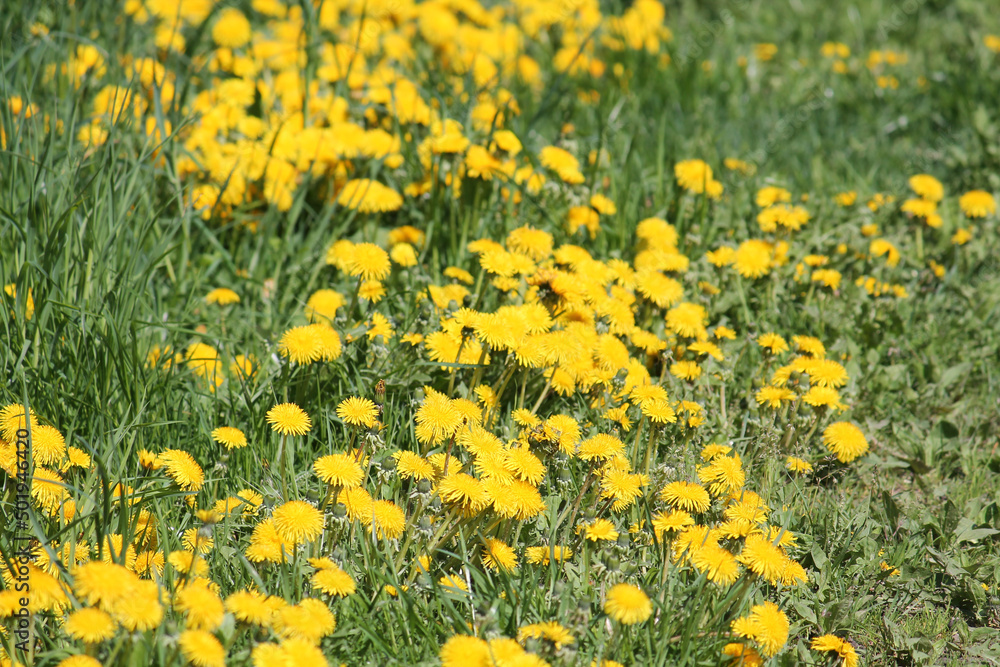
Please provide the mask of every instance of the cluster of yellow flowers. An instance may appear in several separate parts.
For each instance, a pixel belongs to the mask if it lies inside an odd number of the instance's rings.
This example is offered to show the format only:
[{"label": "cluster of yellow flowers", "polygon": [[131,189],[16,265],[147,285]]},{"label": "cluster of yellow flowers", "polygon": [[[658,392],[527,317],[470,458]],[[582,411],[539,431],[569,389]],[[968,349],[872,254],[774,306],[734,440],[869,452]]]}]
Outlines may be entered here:
[{"label": "cluster of yellow flowers", "polygon": [[[692,261],[678,250],[676,229],[660,218],[638,222],[635,260],[603,262],[578,245],[555,246],[552,234],[527,226],[512,230],[503,244],[485,238],[468,244],[478,260],[479,301],[504,303],[491,312],[456,306],[471,296],[466,269],[450,271],[454,283],[429,287],[421,302],[439,316],[438,329],[410,332],[393,344],[403,352],[439,364],[450,381],[448,394],[428,386],[412,418],[416,448],[385,452],[382,399],[353,396],[341,400],[335,412],[351,434],[346,449],[317,458],[312,467],[323,501],[310,503],[289,493],[286,448],[312,431],[313,419],[295,403],[277,404],[266,415],[281,444],[275,460],[282,477],[282,504],[263,511],[260,492],[247,488],[225,498],[204,498],[205,472],[189,453],[174,449],[139,453],[140,464],[183,489],[202,526],[184,532],[186,549],[167,553],[158,548],[155,525],[167,519],[140,509],[134,520],[144,526],[131,545],[109,538],[123,564],[109,560],[99,576],[132,586],[117,597],[106,597],[97,583],[91,605],[70,615],[89,614],[85,642],[123,628],[156,626],[164,613],[149,580],[173,569],[177,583],[167,596],[189,626],[178,641],[196,664],[220,664],[221,647],[213,635],[226,608],[239,620],[270,631],[278,643],[258,645],[253,655],[309,650],[336,626],[327,602],[356,592],[351,562],[336,563],[321,554],[354,531],[394,543],[401,569],[384,589],[387,596],[409,591],[459,533],[473,527],[483,534],[477,560],[484,570],[516,571],[521,553],[529,564],[561,563],[622,537],[616,524],[632,515],[628,538],[640,552],[666,542],[674,561],[720,586],[731,586],[745,571],[773,585],[793,586],[809,577],[789,553],[797,543],[792,533],[770,523],[765,499],[747,488],[741,456],[726,444],[705,446],[695,479],[666,482],[657,493],[664,506],[647,527],[630,512],[659,472],[665,442],[690,439],[704,422],[733,331],[720,324],[711,329],[706,307],[685,298],[684,276]],[[234,591],[222,600],[202,554],[213,549],[215,531],[228,525],[247,526],[244,554],[250,563],[280,566],[311,552],[312,588],[320,596],[291,603],[256,590]],[[848,383],[848,374],[816,338],[797,334],[792,342],[801,354],[774,371],[756,401],[769,409],[814,410],[817,426],[828,408],[845,409],[837,390]],[[352,322],[353,312],[337,314],[347,299],[326,287],[310,296],[302,315],[314,322],[286,330],[275,347],[288,365],[299,367],[338,361],[345,345],[397,336],[387,317],[373,311],[362,339],[342,339],[337,329]],[[389,280],[399,246],[420,247],[424,238],[413,229],[397,229],[390,236],[391,252],[373,244],[337,240],[326,258],[361,295],[367,284]],[[546,511],[543,486],[577,458],[587,473],[576,501],[561,518],[570,528],[559,543],[532,544],[530,531],[512,542],[507,537]],[[770,656],[786,642],[788,627],[783,613],[768,601],[732,627]],[[653,613],[649,597],[633,584],[619,583],[607,591],[605,612],[623,624],[643,622]],[[832,422],[823,430],[823,444],[844,464],[869,448],[863,433],[850,422]],[[200,342],[170,360],[216,387],[224,381],[218,351]],[[47,513],[73,519],[73,495],[36,469],[33,493]],[[536,415],[551,391],[565,397],[580,396],[602,419],[586,425],[568,414]],[[227,424],[213,429],[210,437],[234,455],[262,437]],[[34,424],[36,461],[50,463],[81,456],[44,443],[52,428]],[[471,638],[446,642],[441,654],[445,665],[466,664],[448,656],[488,650],[491,644]],[[791,349],[782,335],[767,332],[756,337],[767,367]],[[71,572],[76,597],[89,572],[91,545],[79,544],[72,557],[81,565]],[[533,408],[526,407],[524,389],[534,375],[545,380]],[[446,572],[438,585],[466,593],[470,589],[459,573]],[[69,610],[69,600],[54,578],[49,587],[62,593],[45,603],[50,610]],[[239,307],[231,291],[219,289],[208,294],[208,303]],[[228,381],[251,384],[257,376],[236,362]],[[507,413],[519,429],[508,441],[494,431]],[[14,429],[23,414],[16,405],[4,409],[4,429]],[[387,461],[398,482],[373,474],[374,457]],[[564,637],[567,629],[522,629],[522,636]],[[810,462],[789,456],[789,470],[808,474]],[[764,190],[757,200],[771,203],[784,197],[778,189]],[[143,605],[140,611],[122,612],[122,599]],[[393,487],[404,490],[395,500],[377,498]],[[120,488],[131,502],[146,489]],[[578,518],[582,500],[598,510]],[[757,650],[739,643],[739,656]],[[769,243],[765,268],[775,260]],[[635,429],[631,444],[619,438]]]}]

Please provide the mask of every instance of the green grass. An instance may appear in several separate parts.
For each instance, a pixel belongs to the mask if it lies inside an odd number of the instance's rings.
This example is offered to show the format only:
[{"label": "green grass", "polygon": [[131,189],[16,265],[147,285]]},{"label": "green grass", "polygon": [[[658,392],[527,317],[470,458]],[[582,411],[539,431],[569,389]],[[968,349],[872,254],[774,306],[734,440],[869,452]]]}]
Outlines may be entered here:
[{"label": "green grass", "polygon": [[[491,183],[468,182],[457,199],[439,184],[427,200],[381,216],[359,216],[324,199],[322,179],[298,190],[287,213],[255,202],[237,208],[229,219],[202,220],[183,200],[182,140],[153,143],[132,122],[112,126],[107,144],[88,152],[74,138],[88,115],[97,84],[47,83],[43,73],[81,43],[95,43],[108,54],[107,82],[125,82],[117,54],[154,55],[149,34],[97,4],[6,3],[0,11],[1,34],[16,36],[0,46],[0,99],[22,96],[52,120],[23,119],[0,107],[7,145],[0,153],[0,282],[17,286],[0,308],[0,401],[26,402],[95,463],[66,477],[78,514],[67,527],[36,513],[35,535],[62,543],[72,535],[98,548],[107,533],[134,534],[135,511],[111,493],[117,482],[144,489],[140,506],[165,519],[156,525],[161,550],[181,549],[180,531],[202,525],[163,476],[146,475],[137,464],[138,450],[188,450],[205,468],[200,508],[249,486],[263,494],[266,511],[284,502],[274,459],[278,444],[264,417],[273,404],[293,400],[311,414],[314,430],[294,444],[295,497],[321,502],[311,462],[357,438],[335,415],[336,405],[349,395],[372,396],[377,381],[386,381],[385,429],[372,439],[368,491],[405,507],[407,517],[447,517],[430,495],[400,481],[386,462],[391,451],[417,448],[413,416],[425,384],[444,392],[453,376],[397,335],[437,330],[439,314],[420,294],[450,265],[480,271],[465,243],[484,236],[499,241],[520,225],[532,224],[603,259],[633,259],[637,221],[662,216],[683,232],[679,247],[692,261],[683,278],[688,299],[706,305],[711,323],[732,327],[739,335],[693,384],[663,374],[669,395],[703,403],[709,421],[691,433],[662,431],[652,482],[638,504],[617,521],[619,532],[660,510],[655,492],[671,479],[694,479],[698,449],[711,442],[731,443],[744,458],[748,485],[772,507],[771,522],[798,535],[794,556],[810,573],[807,585],[776,588],[748,576],[723,589],[670,561],[662,544],[589,546],[569,563],[492,574],[474,557],[492,522],[464,522],[436,556],[432,574],[410,577],[411,563],[437,527],[414,522],[412,547],[364,538],[361,526],[334,517],[324,547],[358,582],[358,593],[334,603],[338,630],[321,645],[333,665],[435,664],[443,641],[474,624],[481,636],[514,636],[525,623],[557,619],[577,636],[568,649],[528,643],[553,665],[573,665],[604,657],[630,664],[718,664],[731,621],[765,598],[776,601],[792,621],[791,640],[775,664],[823,664],[807,640],[827,632],[849,639],[869,665],[996,664],[1000,659],[1000,445],[1000,333],[1000,250],[996,215],[978,223],[974,239],[960,248],[948,240],[963,221],[957,197],[968,189],[1000,190],[1000,57],[983,47],[983,36],[1000,28],[988,1],[859,2],[852,5],[791,0],[779,2],[666,2],[671,65],[644,51],[602,52],[609,74],[599,79],[554,75],[540,93],[512,82],[522,112],[508,123],[537,165],[537,150],[558,140],[564,122],[575,129],[561,144],[580,158],[587,183],[531,195],[516,210]],[[335,363],[294,368],[273,358],[282,331],[305,323],[304,302],[317,288],[334,287],[349,297],[355,283],[323,262],[330,243],[341,238],[386,244],[387,231],[408,223],[428,233],[418,268],[392,271],[384,301],[366,310],[389,315],[398,332],[393,342],[367,341],[360,317],[339,315],[334,327],[357,338]],[[758,407],[753,396],[773,369],[753,339],[766,331],[818,336],[851,375],[842,395],[872,452],[847,468],[824,460],[808,481],[785,472],[784,455],[818,450],[817,413],[777,414]],[[810,223],[793,238],[789,265],[754,282],[702,261],[705,251],[759,236],[753,193],[769,183],[809,196]],[[307,595],[311,568],[300,558],[284,566],[253,566],[243,556],[253,522],[240,518],[220,523],[207,562],[224,595],[251,585],[295,601]],[[508,527],[508,539],[528,545],[572,542],[565,512],[584,486],[589,469],[579,460],[552,459],[542,495],[548,507],[538,520]],[[226,367],[236,354],[253,354],[261,363],[253,381],[227,381],[214,393],[183,363],[166,370],[146,363],[153,345],[181,351],[197,340],[216,346]],[[908,177],[932,173],[945,185],[944,228],[921,232],[893,206],[869,214],[862,204],[877,191],[909,198]],[[182,664],[174,645],[184,617],[168,609],[162,627],[130,639],[122,633],[98,650],[106,664]],[[638,583],[653,597],[658,621],[611,631],[601,605],[608,582]],[[505,441],[519,434],[510,411],[533,405],[546,383],[539,371],[513,375],[494,430]],[[673,163],[698,157],[712,165],[726,190],[719,203],[680,193]],[[594,241],[566,233],[566,210],[601,191],[618,205]],[[827,254],[845,277],[838,296],[793,281],[793,266],[808,253]],[[595,424],[584,436],[608,430],[586,395],[543,399],[540,416],[564,413]],[[863,62],[872,48],[903,51],[910,61],[893,69],[899,89],[880,90]],[[902,252],[898,268],[869,260],[860,225],[870,219]],[[229,617],[216,634],[230,651],[229,665],[250,664],[251,637]],[[53,665],[83,645],[41,630],[34,665]],[[905,286],[909,298],[874,300],[852,282],[862,273]],[[243,427],[251,447],[226,454],[207,435],[220,423]],[[850,74],[834,74],[818,52],[826,40],[842,41],[852,49]],[[190,36],[188,53],[167,55],[168,66],[186,78],[198,73],[189,56],[209,49],[209,35]],[[204,304],[203,295],[216,286],[238,287],[242,303],[222,309]],[[442,573],[466,572],[477,595],[457,595],[436,584]],[[445,77],[426,48],[418,47],[428,97]],[[737,65],[760,41],[779,45],[774,61]],[[362,172],[402,188],[407,182],[373,159]],[[745,178],[722,168],[729,156],[754,161],[757,174]],[[497,289],[484,289],[474,308],[489,313],[504,303]],[[456,369],[454,396],[469,395],[475,368]],[[403,143],[407,179],[422,173],[415,146]],[[440,94],[452,118],[468,119],[469,103]],[[636,324],[657,327],[663,312],[636,307]],[[858,206],[840,209],[832,196],[856,189]],[[165,113],[175,129],[196,121],[180,109]],[[498,361],[485,370],[482,382],[495,386],[504,369]],[[526,47],[541,63],[553,47],[540,41]],[[589,150],[606,150],[607,164],[586,165]],[[413,587],[396,599],[382,592],[383,584]],[[9,509],[14,489],[5,476],[0,504]],[[593,89],[601,94],[596,104],[582,103],[576,93]],[[621,438],[646,443],[649,424]],[[930,258],[947,267],[941,280],[926,269]],[[718,286],[718,296],[699,295],[699,280]],[[625,85],[610,73],[617,63],[632,75]],[[46,39],[27,34],[36,21],[49,27]],[[882,560],[901,570],[897,577],[879,568]],[[11,530],[2,529],[0,543],[7,554]],[[23,316],[30,288],[35,314]],[[165,588],[179,575],[166,568]]]}]

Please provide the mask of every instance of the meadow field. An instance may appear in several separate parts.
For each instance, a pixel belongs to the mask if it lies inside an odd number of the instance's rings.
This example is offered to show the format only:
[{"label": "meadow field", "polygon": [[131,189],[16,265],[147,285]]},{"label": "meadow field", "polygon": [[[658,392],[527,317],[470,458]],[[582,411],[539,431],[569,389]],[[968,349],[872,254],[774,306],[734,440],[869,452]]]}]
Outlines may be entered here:
[{"label": "meadow field", "polygon": [[1000,17],[992,0],[512,0],[67,0],[5,0],[0,16],[0,666],[370,666],[515,667],[718,665],[1000,665],[1000,635]]}]

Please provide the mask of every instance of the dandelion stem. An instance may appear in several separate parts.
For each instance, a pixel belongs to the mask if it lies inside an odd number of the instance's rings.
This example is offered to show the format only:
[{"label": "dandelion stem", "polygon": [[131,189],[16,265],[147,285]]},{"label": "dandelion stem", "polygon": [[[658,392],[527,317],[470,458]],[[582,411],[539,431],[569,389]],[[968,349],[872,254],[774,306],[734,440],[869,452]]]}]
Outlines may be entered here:
[{"label": "dandelion stem", "polygon": [[724,424],[728,423],[727,416],[726,402],[725,391],[725,383],[720,383],[720,411],[722,423]]},{"label": "dandelion stem", "polygon": [[475,286],[473,291],[475,295],[473,299],[470,307],[475,309],[481,296],[483,281],[484,274],[486,273],[485,269],[481,269],[477,277]]},{"label": "dandelion stem", "polygon": [[483,343],[482,347],[482,351],[477,362],[477,367],[474,373],[471,383],[468,388],[468,392],[467,397],[471,399],[471,395],[474,390],[480,383],[485,367],[485,359],[490,349],[489,343]]},{"label": "dandelion stem", "polygon": [[349,322],[353,319],[354,312],[358,302],[360,290],[362,283],[362,278],[363,277],[359,276],[357,284],[353,293],[351,303],[349,308],[347,312],[347,316],[346,320]]},{"label": "dandelion stem", "polygon": [[795,432],[795,428],[793,423],[797,415],[798,410],[802,402],[801,399],[795,401],[794,406],[786,422],[786,432],[782,442],[782,451],[787,451],[791,443],[791,439]]},{"label": "dandelion stem", "polygon": [[[583,498],[589,489],[594,479],[594,465],[592,461],[584,484],[571,509],[570,520],[569,524],[570,530],[576,518],[576,516]],[[556,530],[566,515],[566,510],[558,519],[556,523]]]},{"label": "dandelion stem", "polygon": [[524,405],[524,400],[526,391],[526,387],[528,379],[528,372],[526,368],[522,376],[522,381],[521,388],[517,405],[518,405],[518,409],[523,409]]},{"label": "dandelion stem", "polygon": [[340,489],[339,485],[335,485],[331,483],[328,484],[328,488],[326,496],[320,508],[320,512],[324,512],[334,497],[338,497]]},{"label": "dandelion stem", "polygon": [[[457,375],[458,368],[451,368],[451,376],[449,381],[448,390],[446,395],[450,398],[454,389],[455,379]],[[454,363],[458,364],[467,338],[465,334],[463,333]]]},{"label": "dandelion stem", "polygon": [[506,387],[517,368],[517,364],[513,364],[506,369],[495,387],[494,393],[498,406],[499,404]]},{"label": "dandelion stem", "polygon": [[[461,518],[449,527],[447,519],[443,524],[441,528],[428,545],[425,555],[432,556],[439,546],[456,534],[462,522]],[[452,510],[450,517],[456,515],[456,510]]]},{"label": "dandelion stem", "polygon": [[[552,375],[550,375],[538,399],[534,405],[532,409],[531,413],[536,415],[542,403],[547,396],[551,388]],[[553,375],[555,371],[555,368],[553,368]]]},{"label": "dandelion stem", "polygon": [[750,313],[747,302],[742,277],[738,277],[737,280],[738,291],[743,309],[745,320],[744,325],[748,326],[752,323],[752,319]]},{"label": "dandelion stem", "polygon": [[655,444],[656,423],[651,422],[649,430],[649,437],[643,463],[644,474],[648,476],[650,471],[651,461],[651,454]]},{"label": "dandelion stem", "polygon": [[412,542],[414,532],[413,527],[419,520],[425,507],[424,503],[418,499],[417,507],[407,520],[403,530],[406,537],[400,550],[394,562],[394,567],[393,572],[394,576],[398,576],[399,567],[401,567],[403,558]]},{"label": "dandelion stem", "polygon": [[282,434],[279,446],[278,455],[281,479],[282,495],[286,503],[289,499],[287,483],[287,467],[286,463],[287,457],[285,449],[287,435]]},{"label": "dandelion stem", "polygon": [[641,414],[639,421],[636,428],[636,434],[631,447],[631,457],[633,464],[637,464],[638,448],[643,426],[645,421],[645,414]]},{"label": "dandelion stem", "polygon": [[448,472],[448,468],[450,460],[451,453],[455,439],[455,434],[453,434],[449,440],[446,452],[446,454],[442,471],[442,476],[446,476]]}]

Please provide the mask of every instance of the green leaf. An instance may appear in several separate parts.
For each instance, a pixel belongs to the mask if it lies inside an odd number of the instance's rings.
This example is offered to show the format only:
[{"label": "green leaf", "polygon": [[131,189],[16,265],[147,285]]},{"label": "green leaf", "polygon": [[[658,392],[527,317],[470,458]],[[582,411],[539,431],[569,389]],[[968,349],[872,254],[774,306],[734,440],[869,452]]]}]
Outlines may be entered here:
[{"label": "green leaf", "polygon": [[792,606],[802,618],[814,624],[818,624],[818,620],[815,612],[802,602],[797,601],[793,601]]},{"label": "green leaf", "polygon": [[828,557],[818,545],[813,545],[813,546],[810,552],[814,563],[817,569],[821,570],[825,569],[829,561]]},{"label": "green leaf", "polygon": [[965,542],[975,542],[983,538],[1000,533],[1000,531],[990,528],[975,528],[973,522],[969,519],[963,516],[959,521],[957,526],[954,531],[956,545]]},{"label": "green leaf", "polygon": [[888,521],[893,530],[897,527],[900,514],[900,511],[898,506],[888,491],[882,491],[882,501],[884,510]]},{"label": "green leaf", "polygon": [[968,375],[973,365],[971,362],[962,362],[945,370],[936,384],[939,390],[944,390],[960,379]]}]

